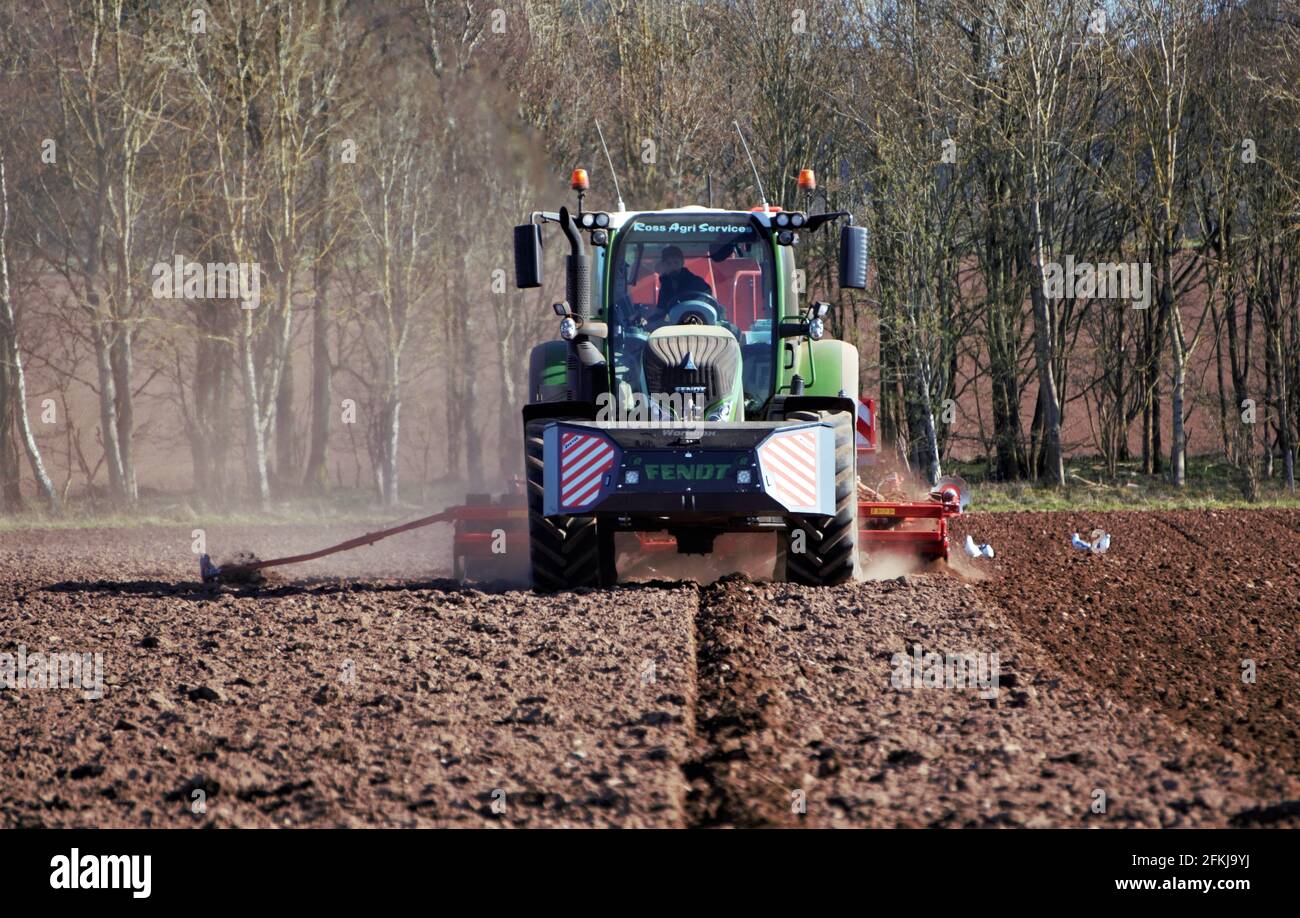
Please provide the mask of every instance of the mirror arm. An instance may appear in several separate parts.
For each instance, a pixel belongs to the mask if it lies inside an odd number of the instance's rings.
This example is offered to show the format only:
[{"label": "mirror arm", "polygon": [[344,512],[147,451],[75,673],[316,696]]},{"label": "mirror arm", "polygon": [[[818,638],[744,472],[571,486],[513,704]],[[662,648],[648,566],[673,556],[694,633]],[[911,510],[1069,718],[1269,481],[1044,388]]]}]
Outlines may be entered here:
[{"label": "mirror arm", "polygon": [[809,233],[814,232],[827,223],[842,218],[847,218],[850,225],[853,225],[853,216],[850,212],[844,211],[835,211],[810,215],[805,224],[805,228]]},{"label": "mirror arm", "polygon": [[782,320],[778,327],[778,335],[781,339],[807,336],[809,328],[809,320],[805,317],[800,317],[796,318],[787,318]]}]

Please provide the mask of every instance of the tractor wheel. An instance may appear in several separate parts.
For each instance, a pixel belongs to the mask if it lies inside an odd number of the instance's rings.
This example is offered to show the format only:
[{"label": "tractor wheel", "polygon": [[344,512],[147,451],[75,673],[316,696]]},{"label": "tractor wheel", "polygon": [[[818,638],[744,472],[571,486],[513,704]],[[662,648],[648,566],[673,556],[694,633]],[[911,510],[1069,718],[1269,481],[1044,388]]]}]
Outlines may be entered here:
[{"label": "tractor wheel", "polygon": [[[815,586],[835,585],[850,581],[858,569],[858,531],[854,416],[844,411],[795,411],[784,419],[790,422],[807,422],[828,421],[835,425],[836,514],[832,517],[796,516],[791,518],[790,527],[778,535],[778,554],[777,575],[789,582]],[[802,540],[803,552],[794,550]]]},{"label": "tractor wheel", "polygon": [[597,537],[599,544],[601,570],[600,575],[600,584],[604,587],[612,587],[618,583],[617,560],[614,532],[613,528],[607,524],[603,524],[598,527]]},{"label": "tractor wheel", "polygon": [[594,588],[613,585],[616,581],[613,531],[599,525],[595,517],[583,516],[547,517],[543,515],[544,483],[543,432],[550,421],[533,421],[526,425],[525,436],[531,572],[534,589],[545,592],[587,587]]}]

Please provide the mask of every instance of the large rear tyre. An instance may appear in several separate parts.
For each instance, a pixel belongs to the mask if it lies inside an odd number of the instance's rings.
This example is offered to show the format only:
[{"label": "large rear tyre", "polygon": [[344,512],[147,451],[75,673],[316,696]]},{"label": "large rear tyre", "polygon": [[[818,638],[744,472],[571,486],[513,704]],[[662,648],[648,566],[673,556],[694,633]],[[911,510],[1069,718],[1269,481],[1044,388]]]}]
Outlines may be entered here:
[{"label": "large rear tyre", "polygon": [[858,569],[858,533],[856,473],[856,460],[854,444],[854,416],[846,411],[796,411],[785,417],[788,422],[831,422],[835,428],[836,513],[833,517],[797,516],[791,519],[789,528],[778,534],[777,575],[789,582],[813,586],[827,586],[845,583],[853,579]]},{"label": "large rear tyre", "polygon": [[585,587],[594,588],[613,585],[617,579],[615,564],[613,531],[598,524],[596,517],[584,516],[547,517],[543,515],[544,481],[543,432],[552,420],[528,422],[525,429],[526,468],[529,521],[530,563],[533,588],[544,593]]}]

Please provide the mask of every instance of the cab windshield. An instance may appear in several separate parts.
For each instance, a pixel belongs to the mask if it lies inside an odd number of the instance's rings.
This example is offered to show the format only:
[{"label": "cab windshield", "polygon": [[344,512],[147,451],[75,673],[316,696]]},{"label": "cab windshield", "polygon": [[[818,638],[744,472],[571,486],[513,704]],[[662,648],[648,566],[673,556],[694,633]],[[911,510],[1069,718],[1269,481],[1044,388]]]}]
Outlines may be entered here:
[{"label": "cab windshield", "polygon": [[663,326],[700,324],[721,326],[733,334],[741,345],[743,386],[747,412],[756,411],[771,395],[775,270],[771,245],[748,216],[711,214],[692,216],[662,214],[632,218],[617,235],[610,258],[611,276],[609,321],[615,354],[615,381],[621,393],[645,393],[639,370],[640,350],[652,332]]}]

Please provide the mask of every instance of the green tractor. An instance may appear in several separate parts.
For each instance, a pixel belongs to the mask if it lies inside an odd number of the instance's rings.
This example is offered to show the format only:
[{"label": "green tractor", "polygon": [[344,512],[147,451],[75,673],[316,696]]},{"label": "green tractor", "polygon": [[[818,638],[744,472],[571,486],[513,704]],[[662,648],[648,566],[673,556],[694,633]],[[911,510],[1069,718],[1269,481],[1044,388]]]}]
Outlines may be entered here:
[{"label": "green tractor", "polygon": [[741,212],[693,206],[648,212],[584,210],[585,172],[574,176],[578,211],[537,212],[514,232],[516,286],[535,289],[543,283],[543,227],[556,223],[565,238],[566,301],[555,304],[560,336],[532,349],[529,371],[529,403],[524,408],[528,526],[533,585],[543,591],[612,585],[617,579],[614,534],[668,532],[680,553],[708,554],[723,532],[774,532],[778,540],[776,577],[808,585],[833,585],[853,578],[858,564],[858,500],[855,441],[858,400],[858,355],[855,346],[825,337],[826,303],[799,304],[794,251],[801,238],[840,220],[839,283],[844,288],[864,289],[867,276],[867,233],[845,212],[803,214],[766,206]]}]

